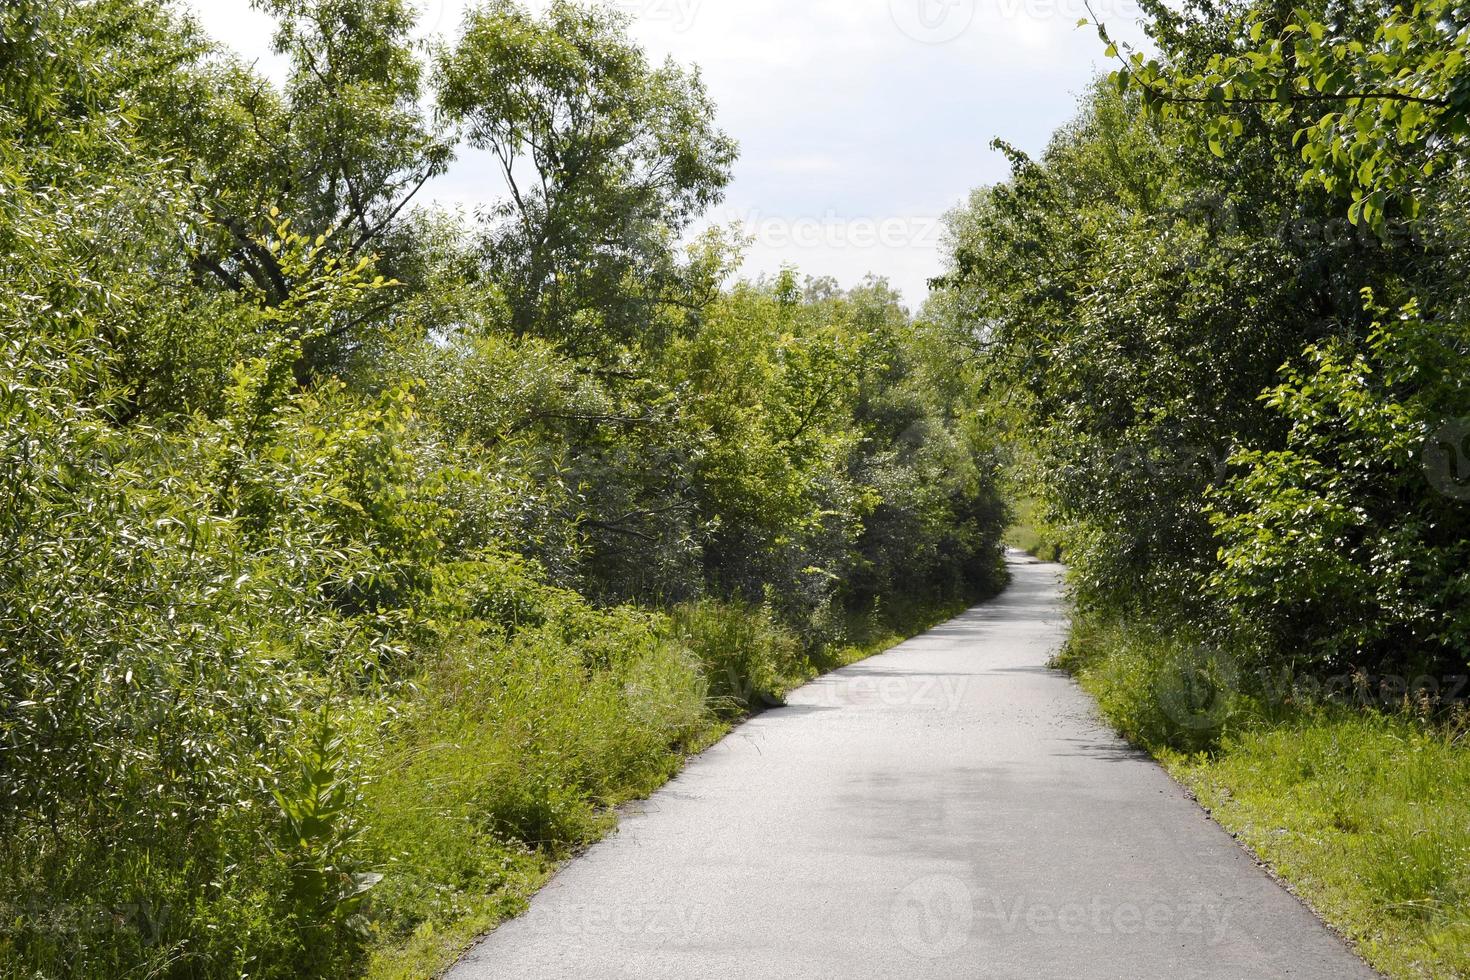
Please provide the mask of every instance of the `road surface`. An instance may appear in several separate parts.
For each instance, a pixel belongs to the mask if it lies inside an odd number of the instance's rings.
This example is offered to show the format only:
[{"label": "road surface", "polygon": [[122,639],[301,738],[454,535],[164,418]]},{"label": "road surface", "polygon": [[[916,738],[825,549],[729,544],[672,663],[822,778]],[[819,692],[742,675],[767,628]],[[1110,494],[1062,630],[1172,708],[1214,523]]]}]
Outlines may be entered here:
[{"label": "road surface", "polygon": [[453,980],[800,978],[925,980],[929,978],[1348,978],[1376,976],[1340,940],[1268,876],[1153,763],[1121,743],[1100,723],[1089,697],[1045,663],[1066,632],[1056,566],[1016,559],[1007,593],[882,655],[816,680],[741,727],[623,819],[619,831],[567,866],[534,898],[528,913],[487,936],[448,975]]}]

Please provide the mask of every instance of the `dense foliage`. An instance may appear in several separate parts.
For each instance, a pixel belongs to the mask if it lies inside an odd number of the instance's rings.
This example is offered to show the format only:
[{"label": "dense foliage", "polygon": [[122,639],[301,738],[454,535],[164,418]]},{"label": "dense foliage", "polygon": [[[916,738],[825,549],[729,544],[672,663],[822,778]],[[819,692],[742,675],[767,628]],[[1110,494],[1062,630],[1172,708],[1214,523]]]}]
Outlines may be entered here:
[{"label": "dense foliage", "polygon": [[[16,0],[0,7],[0,706],[0,974],[51,977],[357,975],[404,941],[483,924],[514,903],[556,857],[601,832],[608,805],[654,787],[720,724],[823,666],[861,653],[932,608],[1000,585],[998,466],[961,347],[947,328],[911,320],[881,280],[849,290],[795,277],[729,285],[740,243],[715,234],[680,243],[726,182],[736,147],[717,127],[697,73],[649,65],[614,17],[558,2],[541,18],[499,1],[473,11],[457,40],[431,52],[417,40],[407,0],[264,0],[291,68],[284,86],[270,84],[168,9],[148,0]],[[412,204],[463,141],[493,153],[509,182],[505,203],[469,223]]]},{"label": "dense foliage", "polygon": [[1000,144],[1013,163],[1011,179],[980,191],[951,218],[951,261],[930,314],[969,341],[998,403],[1030,498],[1026,543],[1062,546],[1077,606],[1070,638],[1057,663],[1075,674],[1116,731],[1155,754],[1233,834],[1390,977],[1463,977],[1470,962],[1470,841],[1465,822],[1470,654],[1470,343],[1465,272],[1470,35],[1463,4],[1144,0],[1149,49],[1129,49],[1098,26],[1115,71],[1086,94],[1076,118],[1034,159]]},{"label": "dense foliage", "polygon": [[1465,326],[1465,44],[1463,13],[1451,3],[1402,7],[1325,4],[1294,10],[1273,3],[1146,4],[1155,56],[1109,47],[1123,65],[1088,95],[1078,116],[1036,160],[1007,148],[1015,171],[1009,182],[981,190],[952,220],[952,263],[934,310],[979,350],[988,376],[1036,438],[1028,444],[1034,489],[1065,536],[1080,606],[1090,613],[1151,621],[1175,635],[1245,659],[1247,671],[1457,676],[1470,661],[1465,619],[1470,586],[1470,512],[1465,484],[1470,453],[1470,337]]}]

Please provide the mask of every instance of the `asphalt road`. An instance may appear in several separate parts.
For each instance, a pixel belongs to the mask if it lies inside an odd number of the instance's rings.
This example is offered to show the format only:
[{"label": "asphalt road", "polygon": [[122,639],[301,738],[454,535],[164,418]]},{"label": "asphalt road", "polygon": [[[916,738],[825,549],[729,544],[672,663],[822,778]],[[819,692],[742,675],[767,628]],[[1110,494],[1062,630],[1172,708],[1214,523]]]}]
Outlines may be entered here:
[{"label": "asphalt road", "polygon": [[1347,978],[1376,976],[1336,936],[1267,875],[1154,764],[1119,742],[1098,720],[1092,703],[1068,678],[1044,666],[1065,632],[1056,565],[1014,562],[1014,583],[1004,595],[888,652],[815,681],[735,731],[649,800],[626,815],[618,832],[566,867],[533,901],[529,912],[484,938],[448,976],[454,980],[565,978],[896,978]]}]

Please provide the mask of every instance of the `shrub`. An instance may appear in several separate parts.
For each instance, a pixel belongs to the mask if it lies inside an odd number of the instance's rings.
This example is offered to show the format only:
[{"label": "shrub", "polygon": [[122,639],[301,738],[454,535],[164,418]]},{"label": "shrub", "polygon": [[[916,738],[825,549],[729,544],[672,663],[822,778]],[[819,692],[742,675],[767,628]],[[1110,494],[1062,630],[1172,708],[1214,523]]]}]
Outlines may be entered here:
[{"label": "shrub", "polygon": [[780,693],[800,677],[806,668],[799,639],[789,630],[774,621],[768,608],[708,600],[676,607],[672,613],[673,635],[694,655],[708,683],[712,707],[721,717],[731,717],[779,703]]},{"label": "shrub", "polygon": [[1216,494],[1212,518],[1221,543],[1220,566],[1210,582],[1240,632],[1273,648],[1298,651],[1295,658],[1314,669],[1377,668],[1411,672],[1464,670],[1470,655],[1470,519],[1459,478],[1465,454],[1463,418],[1470,417],[1470,393],[1463,381],[1467,361],[1465,329],[1420,323],[1415,303],[1393,314],[1376,308],[1381,319],[1362,347],[1344,339],[1308,349],[1304,365],[1287,367],[1283,381],[1263,398],[1291,424],[1286,444],[1280,451],[1240,451],[1232,461],[1242,471]]},{"label": "shrub", "polygon": [[1249,689],[1250,681],[1236,655],[1161,629],[1127,624],[1096,616],[1081,616],[1074,622],[1072,634],[1056,661],[1057,666],[1079,674],[1098,699],[1103,715],[1125,737],[1153,751],[1196,752],[1213,748],[1230,728],[1251,716],[1256,706]]}]

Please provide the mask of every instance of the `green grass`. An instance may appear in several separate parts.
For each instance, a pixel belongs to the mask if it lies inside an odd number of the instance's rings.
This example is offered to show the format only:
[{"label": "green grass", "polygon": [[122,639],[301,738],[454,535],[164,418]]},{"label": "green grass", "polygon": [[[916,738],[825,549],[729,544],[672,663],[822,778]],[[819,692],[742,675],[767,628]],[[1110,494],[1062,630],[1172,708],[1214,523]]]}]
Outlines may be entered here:
[{"label": "green grass", "polygon": [[362,810],[373,865],[385,875],[373,893],[369,920],[371,952],[366,975],[374,980],[432,977],[449,965],[481,934],[520,912],[557,866],[613,829],[618,805],[648,795],[679,771],[688,757],[713,743],[749,712],[777,702],[784,692],[827,670],[871,656],[961,611],[966,604],[919,604],[866,616],[839,616],[815,637],[800,637],[760,608],[708,602],[678,608],[668,618],[618,611],[598,613],[588,632],[552,622],[512,635],[467,637],[418,680],[413,697],[390,713],[365,705],[357,722],[360,741],[373,743]]},{"label": "green grass", "polygon": [[1265,698],[1241,673],[1189,645],[1151,632],[1083,619],[1059,665],[1073,671],[1118,731],[1151,751],[1206,808],[1341,933],[1351,939],[1373,966],[1393,978],[1470,978],[1470,740],[1463,712],[1428,719],[1413,711],[1389,712],[1295,698]]},{"label": "green grass", "polygon": [[1015,505],[1016,520],[1003,537],[1004,544],[1022,551],[1044,561],[1060,561],[1063,549],[1057,536],[1042,520],[1038,505],[1033,501],[1021,501]]},{"label": "green grass", "polygon": [[1310,711],[1276,725],[1256,727],[1226,738],[1215,757],[1175,757],[1170,770],[1194,792],[1215,818],[1267,862],[1333,925],[1356,942],[1372,965],[1393,977],[1470,977],[1470,752],[1450,734],[1407,718],[1340,708]]}]

